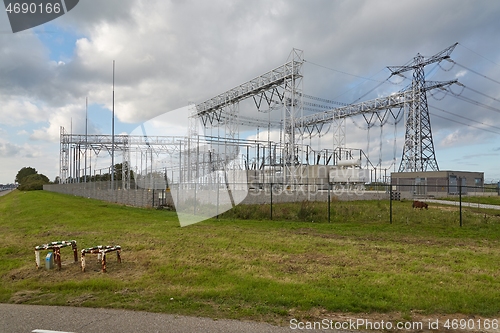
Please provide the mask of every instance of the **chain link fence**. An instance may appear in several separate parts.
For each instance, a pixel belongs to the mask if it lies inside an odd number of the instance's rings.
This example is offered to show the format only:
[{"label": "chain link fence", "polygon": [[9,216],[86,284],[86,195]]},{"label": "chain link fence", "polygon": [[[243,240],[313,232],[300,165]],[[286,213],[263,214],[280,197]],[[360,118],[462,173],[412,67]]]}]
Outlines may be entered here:
[{"label": "chain link fence", "polygon": [[421,219],[426,217],[421,211],[443,211],[456,220],[456,224],[462,226],[469,220],[482,216],[484,220],[500,217],[500,190],[498,184],[492,184],[481,186],[467,186],[460,184],[443,185],[429,184],[402,184],[392,185],[385,183],[353,184],[346,183],[340,184],[329,183],[324,181],[316,183],[311,182],[286,184],[280,183],[238,182],[238,177],[220,178],[211,183],[171,183],[165,176],[159,173],[155,176],[125,184],[121,181],[115,181],[113,189],[110,181],[71,184],[49,185],[44,186],[45,190],[75,195],[140,207],[174,210],[181,216],[189,216],[194,223],[210,218],[222,218],[298,221],[332,223],[360,220],[367,221],[385,221],[389,223],[409,223],[417,217]]}]

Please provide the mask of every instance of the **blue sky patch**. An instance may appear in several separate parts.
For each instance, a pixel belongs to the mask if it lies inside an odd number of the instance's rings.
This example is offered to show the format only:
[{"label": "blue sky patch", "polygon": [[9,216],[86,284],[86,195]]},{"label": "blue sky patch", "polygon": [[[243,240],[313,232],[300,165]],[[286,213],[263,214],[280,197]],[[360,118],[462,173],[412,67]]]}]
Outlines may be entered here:
[{"label": "blue sky patch", "polygon": [[73,30],[65,29],[53,23],[48,23],[34,29],[36,36],[49,51],[50,60],[57,62],[61,61],[68,62],[72,59],[76,45],[76,41],[86,36],[77,33]]}]

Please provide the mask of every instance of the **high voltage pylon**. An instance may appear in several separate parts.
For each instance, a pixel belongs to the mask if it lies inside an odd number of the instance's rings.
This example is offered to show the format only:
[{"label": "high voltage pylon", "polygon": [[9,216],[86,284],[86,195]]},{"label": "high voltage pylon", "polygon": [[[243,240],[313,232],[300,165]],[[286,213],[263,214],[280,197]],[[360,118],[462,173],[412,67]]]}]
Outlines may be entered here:
[{"label": "high voltage pylon", "polygon": [[413,93],[413,98],[407,105],[405,127],[406,131],[402,158],[400,163],[399,172],[421,172],[430,170],[435,171],[439,171],[439,167],[436,159],[426,94],[426,85],[424,67],[429,64],[439,62],[450,57],[450,55],[458,43],[455,44],[427,59],[418,53],[411,64],[404,66],[392,66],[388,67],[394,76],[413,69],[412,85],[409,90]]}]

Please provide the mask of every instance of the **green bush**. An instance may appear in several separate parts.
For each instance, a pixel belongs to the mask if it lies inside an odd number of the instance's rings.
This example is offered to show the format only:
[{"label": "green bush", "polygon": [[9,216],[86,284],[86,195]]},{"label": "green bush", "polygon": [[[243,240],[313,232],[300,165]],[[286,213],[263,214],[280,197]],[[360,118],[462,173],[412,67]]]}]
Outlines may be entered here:
[{"label": "green bush", "polygon": [[32,174],[23,178],[22,184],[17,188],[22,191],[43,190],[43,186],[44,184],[48,184],[50,183],[49,178],[42,174]]}]

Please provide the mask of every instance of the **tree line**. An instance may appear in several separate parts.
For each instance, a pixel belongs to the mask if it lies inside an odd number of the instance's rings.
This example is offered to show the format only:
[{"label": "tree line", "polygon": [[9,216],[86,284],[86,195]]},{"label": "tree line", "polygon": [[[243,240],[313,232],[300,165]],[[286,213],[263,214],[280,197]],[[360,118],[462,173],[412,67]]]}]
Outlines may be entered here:
[{"label": "tree line", "polygon": [[[51,182],[48,177],[43,174],[39,173],[35,168],[31,167],[24,167],[19,170],[16,176],[15,181],[18,185],[18,189],[24,191],[39,190],[43,190],[43,185],[53,183],[59,183],[60,179],[58,175],[54,182]],[[86,182],[103,181],[111,181],[111,173],[106,173],[104,174],[99,174],[91,176],[89,175],[86,177],[81,176],[79,180],[81,182],[88,181]],[[115,165],[115,171],[114,180],[118,181],[122,180],[122,164],[120,163]],[[132,170],[127,170],[129,173],[130,179],[133,180],[135,176]],[[66,179],[66,181],[70,181],[73,179]]]}]

